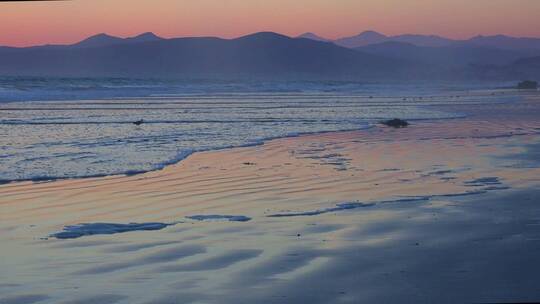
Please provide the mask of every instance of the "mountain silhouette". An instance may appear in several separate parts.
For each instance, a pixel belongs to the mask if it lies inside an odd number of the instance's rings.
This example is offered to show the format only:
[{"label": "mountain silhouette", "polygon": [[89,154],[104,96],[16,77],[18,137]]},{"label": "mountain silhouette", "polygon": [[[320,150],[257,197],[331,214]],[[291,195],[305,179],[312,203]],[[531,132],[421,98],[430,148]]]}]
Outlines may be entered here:
[{"label": "mountain silhouette", "polygon": [[441,46],[446,46],[452,44],[453,40],[433,35],[412,35],[410,34],[394,36],[389,36],[373,31],[366,31],[355,36],[338,39],[333,42],[337,44],[349,48],[355,48],[378,43],[394,41],[395,42],[401,42],[410,43],[419,46],[428,46],[432,47]]},{"label": "mountain silhouette", "polygon": [[103,33],[92,36],[81,41],[71,46],[82,48],[95,47],[100,47],[114,45],[118,44],[135,43],[155,41],[163,40],[163,39],[150,32],[147,32],[134,37],[125,38],[121,38],[113,36]]},{"label": "mountain silhouette", "polygon": [[116,39],[111,36],[97,35],[72,46],[49,48],[0,49],[0,74],[18,76],[106,77],[150,77],[183,78],[283,77],[294,78],[317,78],[338,79],[382,77],[387,74],[403,76],[417,67],[396,60],[341,47],[334,44],[299,38],[293,38],[270,32],[262,32],[234,39],[225,39],[209,37],[162,39],[136,43]]},{"label": "mountain silhouette", "polygon": [[109,34],[102,33],[90,37],[85,39],[74,45],[72,46],[79,47],[98,47],[116,44],[123,43],[124,39],[108,35]]},{"label": "mountain silhouette", "polygon": [[298,38],[302,38],[309,39],[317,41],[328,42],[332,40],[328,39],[327,39],[310,32],[309,32],[302,34],[297,37]]},{"label": "mountain silhouette", "polygon": [[483,36],[477,36],[470,39],[462,40],[456,40],[434,35],[426,35],[408,34],[389,36],[373,31],[366,31],[357,35],[333,40],[327,40],[313,33],[305,33],[299,37],[322,41],[331,41],[338,45],[350,48],[357,48],[374,44],[379,44],[385,42],[400,42],[409,43],[417,46],[432,47],[460,46],[483,47],[487,47],[508,50],[531,50],[540,51],[540,38],[534,38],[512,37],[503,35]]},{"label": "mountain silhouette", "polygon": [[382,43],[380,42],[388,41],[388,37],[384,35],[374,31],[366,31],[357,35],[349,37],[341,38],[333,41],[338,45],[350,48],[354,48],[371,44]]},{"label": "mountain silhouette", "polygon": [[510,64],[521,58],[534,54],[534,52],[519,50],[507,50],[480,46],[468,45],[454,45],[439,47],[431,47],[419,46],[409,43],[389,41],[378,44],[373,44],[357,48],[356,49],[367,53],[380,55],[411,62],[448,67],[461,67],[473,64],[480,65],[505,65]]},{"label": "mountain silhouette", "polygon": [[[303,38],[294,38],[271,32],[261,32],[234,39],[225,39],[213,37],[199,37],[164,39],[148,32],[131,38],[121,38],[103,34],[93,36],[72,45],[52,45],[22,48],[0,47],[0,76],[110,77],[192,79],[250,79],[255,78],[274,79],[355,80],[368,81],[474,79],[485,80],[489,78],[515,80],[525,75],[536,75],[540,68],[535,64],[540,53],[534,49],[522,49],[512,44],[513,49],[462,43],[452,43],[447,46],[419,46],[408,42],[386,41],[375,43],[353,49],[341,46],[335,43]],[[425,43],[424,39],[435,45],[442,43],[437,36],[402,35],[397,38]],[[361,38],[365,43],[389,38],[376,32],[364,32]]]},{"label": "mountain silhouette", "polygon": [[495,35],[493,36],[477,36],[470,39],[466,41],[460,42],[464,44],[479,46],[492,47],[503,49],[514,50],[521,50],[532,49],[536,50],[540,52],[540,38],[521,38],[511,37],[503,35]]}]

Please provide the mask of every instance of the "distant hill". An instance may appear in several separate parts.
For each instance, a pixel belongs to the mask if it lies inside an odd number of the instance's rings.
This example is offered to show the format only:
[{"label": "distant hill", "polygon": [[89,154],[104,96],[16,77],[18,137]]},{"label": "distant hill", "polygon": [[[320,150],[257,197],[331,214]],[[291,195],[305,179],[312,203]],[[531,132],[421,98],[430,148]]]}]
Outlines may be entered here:
[{"label": "distant hill", "polygon": [[395,42],[401,42],[413,44],[419,46],[429,46],[433,47],[438,46],[446,46],[455,42],[453,40],[444,38],[439,36],[429,35],[409,35],[387,36],[374,31],[366,31],[355,36],[338,39],[333,42],[339,45],[350,48],[356,48],[368,45],[394,41]]},{"label": "distant hill", "polygon": [[476,76],[504,79],[509,79],[509,75],[514,80],[540,80],[540,56],[534,56],[536,57],[523,58],[519,59],[512,63],[504,66],[484,65],[474,66],[471,70]]},{"label": "distant hill", "polygon": [[418,35],[407,34],[403,35],[393,36],[389,37],[389,41],[393,41],[402,42],[413,44],[418,46],[433,47],[438,47],[449,46],[457,42],[454,40],[435,35]]},{"label": "distant hill", "polygon": [[374,31],[366,31],[354,36],[341,38],[334,41],[335,44],[345,47],[350,48],[354,48],[372,44],[380,43],[383,42],[388,41],[388,37]]},{"label": "distant hill", "polygon": [[514,50],[529,50],[534,49],[540,51],[540,38],[519,38],[511,37],[503,35],[496,35],[494,36],[477,36],[465,41],[461,41],[460,44],[472,45],[477,46],[492,47],[501,49]]},{"label": "distant hill", "polygon": [[462,79],[481,80],[511,80],[516,81],[522,79],[540,79],[540,56],[533,56],[540,53],[533,49],[510,48],[506,49],[472,44],[456,44],[440,47],[426,47],[407,43],[391,41],[355,48],[364,53],[374,54],[419,65],[429,66],[431,72],[437,71],[434,76],[454,80]]},{"label": "distant hill", "polygon": [[75,44],[71,45],[72,47],[83,48],[96,47],[100,47],[121,44],[125,44],[146,42],[159,41],[164,39],[159,37],[153,33],[147,32],[134,37],[124,38],[115,37],[104,33],[98,34],[85,39]]},{"label": "distant hill", "polygon": [[[129,38],[120,38],[104,34],[95,35],[73,45],[53,45],[22,48],[0,47],[0,76],[111,77],[195,79],[250,79],[254,78],[309,80],[409,81],[420,80],[480,80],[497,79],[518,80],[528,75],[537,75],[540,68],[537,63],[540,51],[525,49],[504,49],[465,44],[453,44],[445,46],[419,46],[409,42],[385,41],[351,49],[332,43],[309,38],[323,38],[307,34],[298,39],[270,32],[262,32],[234,39],[224,39],[212,37],[203,37],[164,39],[148,33]],[[444,42],[436,37],[405,35],[398,38],[424,43],[439,44]],[[361,36],[365,43],[386,39],[384,35],[372,31]]]},{"label": "distant hill", "polygon": [[[420,35],[408,34],[392,36],[388,36],[374,31],[366,31],[354,36],[341,38],[333,41],[335,44],[349,48],[357,48],[374,44],[378,44],[386,42],[400,42],[412,44],[417,46],[430,47],[464,46],[475,47],[498,48],[498,49],[519,51],[528,50],[533,50],[540,51],[540,38],[526,38],[512,37],[503,35],[483,36],[478,36],[465,40],[456,40],[434,35]],[[316,40],[324,39],[313,33],[306,33],[301,37]],[[332,40],[323,40],[327,42]]]},{"label": "distant hill", "polygon": [[103,34],[98,34],[85,39],[78,43],[73,45],[75,47],[79,47],[83,48],[88,47],[99,47],[123,43],[124,39],[112,36],[102,33]]},{"label": "distant hill", "polygon": [[471,65],[508,65],[521,58],[533,54],[531,52],[516,50],[506,50],[488,47],[465,45],[454,45],[439,47],[433,47],[419,46],[409,43],[389,41],[377,44],[373,44],[357,48],[356,49],[366,53],[381,55],[411,62],[448,67],[461,67]]},{"label": "distant hill", "polygon": [[540,56],[534,56],[536,57],[523,58],[518,60],[514,62],[511,68],[515,73],[520,73],[522,79],[529,79],[540,80]]},{"label": "distant hill", "polygon": [[515,61],[514,65],[522,66],[526,66],[540,68],[540,56],[534,56],[536,57],[523,58],[516,61]]},{"label": "distant hill", "polygon": [[[298,39],[268,32],[264,32],[229,40],[209,37],[166,39],[153,39],[141,41],[142,35],[127,41],[106,35],[97,35],[72,46],[45,48],[0,49],[0,75],[27,76],[98,77],[152,77],[183,78],[280,77],[298,78],[355,79],[367,79],[392,75],[397,78],[406,76],[418,67],[400,61],[341,47],[334,44],[305,39]],[[147,35],[143,38],[153,38]]]},{"label": "distant hill", "polygon": [[145,32],[147,33],[143,33],[134,37],[126,38],[124,40],[129,43],[133,43],[146,42],[163,40],[165,39],[158,36],[151,32]]},{"label": "distant hill", "polygon": [[103,33],[92,36],[74,44],[68,45],[49,45],[33,46],[24,49],[54,49],[77,48],[93,48],[100,47],[123,44],[128,44],[150,42],[164,40],[166,40],[150,32],[147,32],[133,37],[123,38],[113,36]]},{"label": "distant hill", "polygon": [[310,32],[308,32],[298,36],[297,38],[302,38],[309,39],[317,41],[328,42],[332,40],[327,39]]}]

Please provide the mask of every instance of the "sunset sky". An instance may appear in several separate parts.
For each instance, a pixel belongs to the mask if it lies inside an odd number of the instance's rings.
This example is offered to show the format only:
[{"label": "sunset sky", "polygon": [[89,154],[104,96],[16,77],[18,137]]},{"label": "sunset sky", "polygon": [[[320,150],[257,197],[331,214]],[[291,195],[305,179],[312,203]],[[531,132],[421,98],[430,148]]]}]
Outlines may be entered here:
[{"label": "sunset sky", "polygon": [[374,30],[390,35],[407,33],[436,34],[453,38],[469,38],[475,35],[505,34],[509,35],[540,37],[540,0],[304,0],[73,0],[50,2],[0,2],[0,45],[24,46],[48,43],[72,43],[94,34],[103,32],[123,37],[150,31],[164,37],[199,36],[215,36],[231,38],[259,31],[274,31],[293,36],[309,31],[331,38],[354,35],[365,30]]}]

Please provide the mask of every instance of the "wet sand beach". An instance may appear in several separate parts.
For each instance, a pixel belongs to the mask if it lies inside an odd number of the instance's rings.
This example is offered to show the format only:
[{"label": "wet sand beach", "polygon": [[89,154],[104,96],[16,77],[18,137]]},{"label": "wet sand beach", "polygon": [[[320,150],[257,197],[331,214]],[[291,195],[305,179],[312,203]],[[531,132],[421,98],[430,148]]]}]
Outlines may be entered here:
[{"label": "wet sand beach", "polygon": [[467,113],[467,118],[415,121],[408,127],[396,129],[379,125],[360,131],[332,132],[271,140],[257,146],[196,153],[179,163],[149,173],[44,182],[18,182],[0,185],[0,303],[352,303],[496,303],[540,301],[540,290],[536,283],[540,265],[540,97],[534,94],[511,102],[491,105],[448,105],[438,110]]}]

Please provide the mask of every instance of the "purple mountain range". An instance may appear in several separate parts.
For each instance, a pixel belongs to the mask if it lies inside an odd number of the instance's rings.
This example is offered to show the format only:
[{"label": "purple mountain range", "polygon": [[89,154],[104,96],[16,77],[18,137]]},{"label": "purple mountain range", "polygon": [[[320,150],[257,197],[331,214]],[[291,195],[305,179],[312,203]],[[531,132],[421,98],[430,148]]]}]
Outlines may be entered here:
[{"label": "purple mountain range", "polygon": [[412,44],[417,46],[432,47],[439,47],[463,45],[482,47],[491,47],[509,50],[518,50],[533,49],[540,50],[540,38],[528,38],[512,37],[503,35],[485,36],[477,36],[467,40],[456,40],[434,35],[417,35],[409,34],[393,36],[389,36],[373,31],[366,31],[357,35],[333,40],[323,38],[313,33],[308,33],[300,35],[299,37],[321,41],[333,42],[338,45],[349,48],[356,48],[386,42],[402,42]]},{"label": "purple mountain range", "polygon": [[225,39],[213,37],[198,37],[165,39],[148,32],[131,38],[121,38],[103,34],[93,36],[71,45],[48,45],[22,48],[0,47],[0,76],[79,77],[108,77],[206,79],[212,78],[225,79],[251,79],[255,78],[278,79],[370,80],[436,80],[471,79],[484,80],[488,79],[511,80],[527,78],[540,78],[540,68],[537,63],[540,56],[540,38],[516,38],[504,36],[478,37],[463,41],[452,40],[437,36],[403,35],[390,37],[371,31],[357,36],[330,41],[311,33],[294,38],[271,32],[261,32],[233,39]]}]

